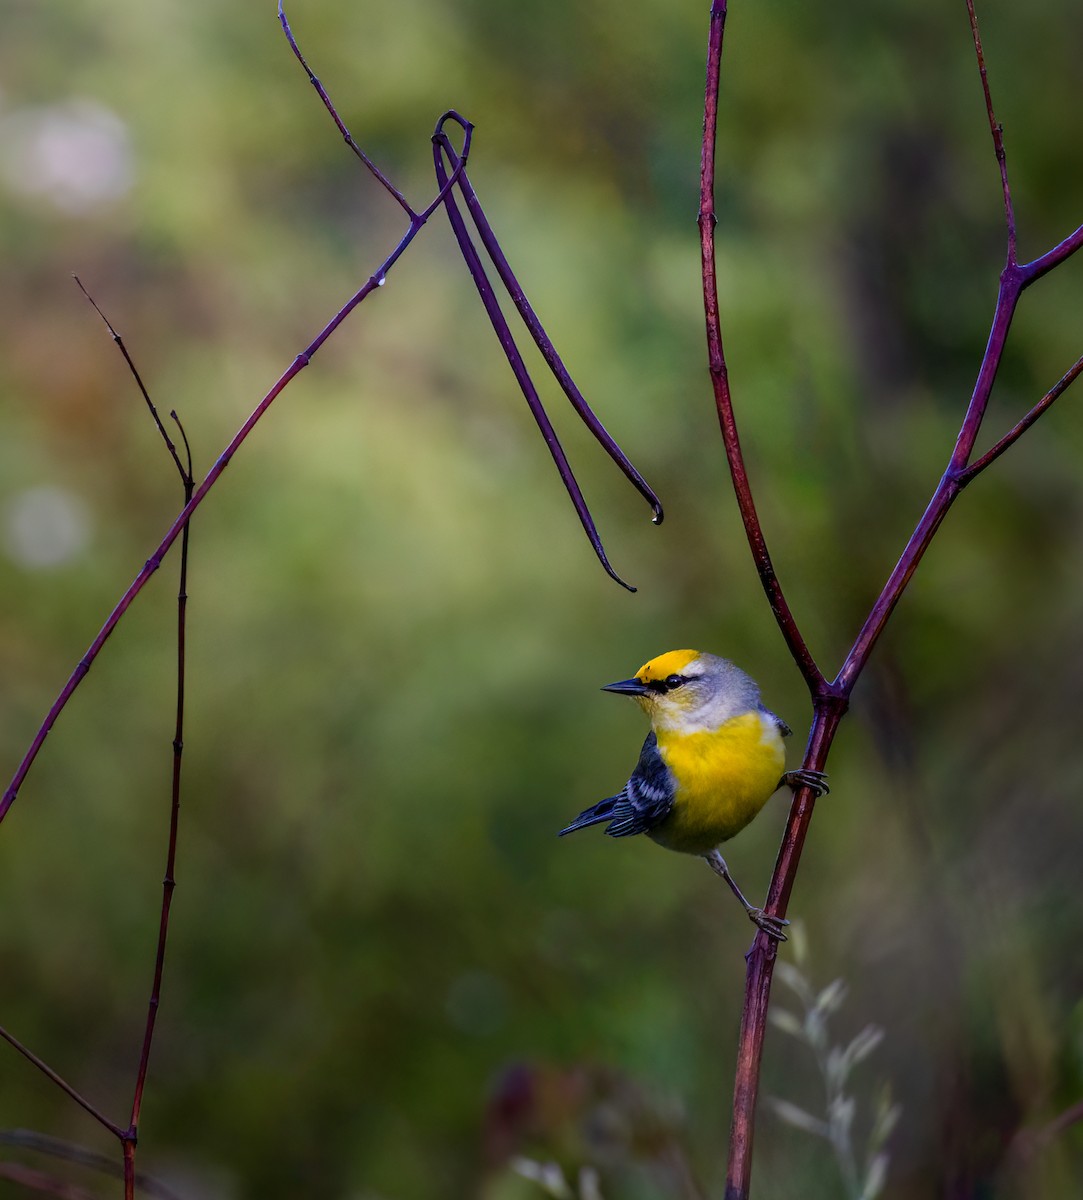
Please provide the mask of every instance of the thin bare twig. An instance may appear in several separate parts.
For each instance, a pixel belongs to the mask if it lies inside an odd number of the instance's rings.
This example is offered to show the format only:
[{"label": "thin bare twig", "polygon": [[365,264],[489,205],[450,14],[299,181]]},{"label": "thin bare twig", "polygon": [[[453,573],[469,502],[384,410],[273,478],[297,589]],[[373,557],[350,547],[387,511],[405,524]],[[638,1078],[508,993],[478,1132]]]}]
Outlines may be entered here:
[{"label": "thin bare twig", "polygon": [[1007,262],[1013,266],[1017,260],[1017,242],[1016,223],[1008,177],[1002,126],[995,117],[980,34],[973,0],[966,0],[973,42],[980,74],[987,114],[997,162],[999,166],[1007,232]]},{"label": "thin bare twig", "polygon": [[123,1138],[124,1131],[70,1085],[43,1060],[31,1051],[3,1027],[0,1027],[0,1037],[31,1063],[95,1120],[116,1137]]},{"label": "thin bare twig", "polygon": [[190,460],[187,470],[181,461],[176,448],[165,427],[121,336],[77,275],[73,275],[73,279],[103,321],[124,359],[143,397],[150,414],[179,473],[183,484],[187,487],[191,482],[191,467]]},{"label": "thin bare twig", "polygon": [[992,447],[965,469],[960,476],[960,481],[963,486],[971,482],[974,477],[984,470],[1019,439],[1083,372],[1083,356],[1081,356],[1057,383],[1033,407],[1021,420]]},{"label": "thin bare twig", "polygon": [[[172,897],[175,889],[175,872],[180,812],[185,693],[185,664],[188,560],[190,525],[186,524],[182,533],[177,604],[177,681],[172,767],[170,821],[157,946],[152,984],[144,1035],[135,1084],[128,1132],[134,1138],[138,1129],[142,1100],[160,1000]],[[190,448],[182,425],[177,421],[188,455],[188,473],[185,485],[185,504],[190,501],[192,492]],[[175,412],[170,415],[176,420]]]},{"label": "thin bare twig", "polygon": [[300,50],[284,11],[283,0],[279,0],[278,13],[279,20],[291,49],[306,73],[310,81],[343,137],[346,144],[383,187],[400,205],[412,221],[417,215],[406,199],[356,142],[335,108],[321,82],[312,70]]},{"label": "thin bare twig", "polygon": [[[143,1095],[160,1004],[172,898],[175,888],[175,872],[180,812],[186,677],[185,668],[188,559],[191,522],[184,524],[181,541],[177,604],[177,678],[174,737],[172,743],[172,769],[170,819],[157,944],[150,998],[134,1088],[128,1128],[123,1143],[125,1200],[134,1200],[136,1183],[135,1154]],[[170,415],[179,430],[186,452],[186,464],[182,473],[185,507],[192,500],[194,482],[191,449],[185,430],[173,409]]]}]

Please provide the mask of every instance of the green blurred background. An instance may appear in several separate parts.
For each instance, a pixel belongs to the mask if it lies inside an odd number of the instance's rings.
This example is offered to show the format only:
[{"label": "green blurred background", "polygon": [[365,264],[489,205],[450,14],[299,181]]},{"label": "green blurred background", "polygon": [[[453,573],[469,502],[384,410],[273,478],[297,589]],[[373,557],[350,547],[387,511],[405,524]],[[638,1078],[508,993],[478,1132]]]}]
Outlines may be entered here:
[{"label": "green blurred background", "polygon": [[[295,0],[294,30],[357,138],[419,205],[431,190],[430,129],[449,105],[477,122],[471,175],[526,289],[585,393],[667,505],[662,528],[545,386],[616,568],[641,588],[626,595],[596,565],[440,218],[274,407],[193,522],[185,796],[173,933],[141,1135],[140,1164],[191,1199],[528,1200],[544,1193],[506,1168],[510,1155],[599,1167],[605,1200],[685,1196],[678,1160],[720,1196],[748,923],[703,867],[639,841],[555,840],[562,822],[624,781],[645,729],[638,713],[596,689],[664,649],[695,645],[735,657],[804,740],[810,706],[761,596],[732,500],[705,370],[695,221],[707,0],[512,4],[498,0]],[[0,0],[0,746],[9,776],[59,687],[180,506],[177,481],[116,350],[68,275],[76,270],[123,334],[161,410],[182,415],[202,474],[269,384],[401,236],[402,215],[345,150],[280,34],[272,0]],[[819,806],[791,907],[806,929],[813,983],[844,977],[851,992],[831,1031],[842,1042],[871,1021],[886,1037],[854,1078],[860,1135],[884,1080],[900,1105],[887,1197],[1077,1197],[1083,1174],[1083,1128],[1039,1134],[1083,1095],[1083,911],[1080,906],[1083,421],[1071,393],[953,511],[878,649],[831,758],[832,796]],[[963,2],[951,3],[735,4],[727,36],[719,157],[719,249],[727,346],[747,456],[779,572],[816,655],[834,669],[926,502],[961,418],[987,333],[1004,246],[999,190]],[[125,1120],[150,980],[168,813],[176,564],[172,556],[125,621],[55,731],[0,835],[0,1021],[115,1117]],[[1037,255],[1083,220],[1083,10],[1073,0],[993,1],[980,11],[999,118],[1005,123],[1024,257]],[[1082,262],[1072,262],[1024,297],[989,417],[986,445],[1038,398],[1081,352]],[[755,1194],[828,1200],[843,1193],[828,1147],[762,1110]],[[10,1050],[0,1045],[0,1128],[28,1127],[112,1153],[108,1137]],[[820,1113],[822,1086],[808,1050],[773,1030],[764,1057],[764,1092]],[[746,890],[763,894],[786,812],[780,795],[727,855]],[[63,1173],[28,1151],[0,1156]],[[102,1196],[117,1185],[76,1173]]]}]

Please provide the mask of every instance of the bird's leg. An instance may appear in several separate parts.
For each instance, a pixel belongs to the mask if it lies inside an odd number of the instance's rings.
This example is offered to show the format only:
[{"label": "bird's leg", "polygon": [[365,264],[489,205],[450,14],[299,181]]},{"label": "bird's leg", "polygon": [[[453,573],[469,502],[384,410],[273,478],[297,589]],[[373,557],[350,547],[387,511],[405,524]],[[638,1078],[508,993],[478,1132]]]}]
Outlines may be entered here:
[{"label": "bird's leg", "polygon": [[802,769],[785,772],[779,781],[778,788],[785,786],[796,792],[803,787],[809,787],[817,798],[829,793],[830,789],[827,783],[827,776],[824,772]]},{"label": "bird's leg", "polygon": [[790,922],[784,918],[770,916],[761,909],[754,906],[746,899],[731,875],[721,853],[716,848],[704,856],[711,869],[723,879],[744,908],[750,920],[770,936],[779,941],[788,940],[782,929]]}]

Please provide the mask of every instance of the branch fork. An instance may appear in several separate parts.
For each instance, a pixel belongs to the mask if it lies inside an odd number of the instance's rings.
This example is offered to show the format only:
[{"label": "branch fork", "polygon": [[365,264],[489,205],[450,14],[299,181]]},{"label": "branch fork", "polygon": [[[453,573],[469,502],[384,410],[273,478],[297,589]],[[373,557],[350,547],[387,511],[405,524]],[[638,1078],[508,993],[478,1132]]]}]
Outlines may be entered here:
[{"label": "branch fork", "polygon": [[[1017,441],[1083,372],[1081,356],[1029,411],[983,455],[972,457],[1019,299],[1024,290],[1083,247],[1083,225],[1043,255],[1027,264],[1018,263],[1016,221],[1011,194],[1002,127],[995,116],[973,0],[966,0],[972,36],[1001,183],[1006,229],[1006,263],[1001,276],[991,331],[972,394],[946,468],[922,516],[835,677],[829,681],[810,652],[776,574],[755,505],[737,431],[723,347],[716,282],[714,176],[720,70],[727,0],[713,0],[708,41],[699,221],[708,364],[725,451],[746,536],[766,596],[783,639],[810,692],[814,714],[803,765],[810,770],[822,771],[854,686],[886,624],[957,495]],[[777,944],[761,931],[747,954],[746,985],[735,1080],[726,1200],[748,1200],[751,1178],[753,1132],[762,1052]],[[764,909],[772,917],[784,917],[816,800],[809,788],[795,793]]]}]

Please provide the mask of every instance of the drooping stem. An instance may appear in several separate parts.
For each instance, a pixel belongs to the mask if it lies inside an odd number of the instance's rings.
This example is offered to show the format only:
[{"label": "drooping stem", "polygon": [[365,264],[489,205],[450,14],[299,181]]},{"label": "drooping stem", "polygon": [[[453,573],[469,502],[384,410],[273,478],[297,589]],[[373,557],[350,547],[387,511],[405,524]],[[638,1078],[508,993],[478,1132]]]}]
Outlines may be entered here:
[{"label": "drooping stem", "polygon": [[[610,563],[586,501],[560,440],[544,407],[535,385],[500,306],[479,254],[451,192],[448,192],[444,203],[449,220],[461,253],[500,345],[552,458],[582,526],[602,567],[612,579],[631,592],[637,590],[620,577]],[[434,165],[438,183],[443,185],[449,177],[443,161],[446,151],[442,136],[434,137]]]},{"label": "drooping stem", "polygon": [[[566,367],[533,308],[502,250],[466,171],[462,171],[459,177],[458,190],[475,225],[482,243],[507,292],[548,366],[576,412],[595,438],[652,508],[654,524],[660,524],[663,519],[663,510],[659,498],[591,409]],[[457,164],[457,157],[446,138],[442,136],[436,142],[454,168]]]}]

